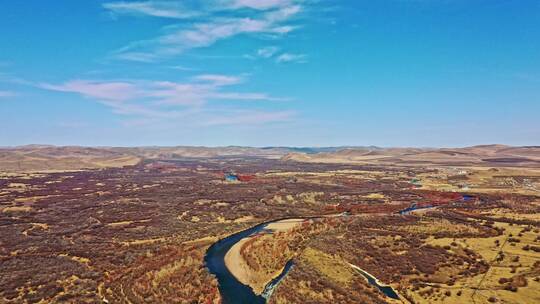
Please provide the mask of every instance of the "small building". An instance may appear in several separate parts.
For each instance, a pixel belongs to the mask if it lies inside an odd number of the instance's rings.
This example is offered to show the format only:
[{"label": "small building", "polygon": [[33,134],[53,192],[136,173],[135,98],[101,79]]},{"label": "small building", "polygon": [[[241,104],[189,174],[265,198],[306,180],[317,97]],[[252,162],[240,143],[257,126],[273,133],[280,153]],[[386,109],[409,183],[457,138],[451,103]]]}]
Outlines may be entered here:
[{"label": "small building", "polygon": [[237,175],[236,174],[228,173],[227,172],[224,177],[226,181],[232,182],[237,181],[239,181],[239,179]]}]

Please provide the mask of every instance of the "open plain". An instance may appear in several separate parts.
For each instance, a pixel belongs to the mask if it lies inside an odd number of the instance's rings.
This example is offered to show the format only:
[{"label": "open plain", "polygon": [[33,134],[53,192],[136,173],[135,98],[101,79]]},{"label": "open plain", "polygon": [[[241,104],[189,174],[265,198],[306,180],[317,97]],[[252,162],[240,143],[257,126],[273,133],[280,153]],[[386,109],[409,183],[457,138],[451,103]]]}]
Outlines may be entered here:
[{"label": "open plain", "polygon": [[248,303],[226,299],[226,269],[217,270],[207,264],[209,249],[220,240],[245,232],[224,256],[226,266],[236,279],[247,287],[241,291],[269,303],[540,303],[540,148],[491,145],[457,149],[403,149],[357,148],[301,151],[287,148],[94,148],[38,146],[0,149],[0,303]]}]

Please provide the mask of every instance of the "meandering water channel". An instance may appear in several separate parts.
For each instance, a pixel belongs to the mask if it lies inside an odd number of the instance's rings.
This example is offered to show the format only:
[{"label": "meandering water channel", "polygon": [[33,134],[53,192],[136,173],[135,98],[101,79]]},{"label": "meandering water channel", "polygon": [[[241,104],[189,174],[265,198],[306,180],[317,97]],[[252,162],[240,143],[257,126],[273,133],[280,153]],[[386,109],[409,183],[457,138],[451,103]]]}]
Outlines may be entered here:
[{"label": "meandering water channel", "polygon": [[[218,281],[220,293],[224,304],[265,304],[275,289],[294,265],[293,261],[289,260],[284,267],[282,273],[267,284],[260,296],[253,292],[252,288],[238,281],[234,275],[230,272],[225,263],[225,255],[236,243],[245,238],[255,234],[264,232],[267,225],[283,220],[282,219],[272,221],[263,223],[221,239],[209,247],[204,259],[206,266],[211,273],[215,275]],[[399,297],[395,291],[390,286],[380,283],[375,277],[354,265],[350,265],[360,272],[367,279],[369,283],[375,286],[387,296],[395,299]],[[296,218],[298,219],[309,219],[307,218]]]},{"label": "meandering water channel", "polygon": [[279,282],[286,274],[292,265],[292,261],[289,261],[289,266],[284,268],[283,272],[266,286],[264,292],[260,295],[256,295],[250,287],[238,281],[228,269],[225,263],[225,256],[230,249],[238,242],[243,239],[257,233],[263,232],[266,226],[272,222],[263,223],[224,238],[213,244],[208,250],[205,256],[205,263],[210,272],[215,275],[218,281],[220,293],[224,304],[235,304],[254,303],[252,304],[266,303],[267,299],[271,294]]}]

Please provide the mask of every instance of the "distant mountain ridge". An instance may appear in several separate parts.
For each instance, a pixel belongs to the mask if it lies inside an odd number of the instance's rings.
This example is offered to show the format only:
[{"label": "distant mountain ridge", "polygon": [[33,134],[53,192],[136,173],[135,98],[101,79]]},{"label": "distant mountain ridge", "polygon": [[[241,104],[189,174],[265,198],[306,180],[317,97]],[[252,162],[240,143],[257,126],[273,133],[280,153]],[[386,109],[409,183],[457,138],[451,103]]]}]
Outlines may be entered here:
[{"label": "distant mountain ridge", "polygon": [[481,145],[459,148],[380,148],[374,149],[356,148],[340,150],[332,152],[312,154],[312,155],[296,153],[291,153],[283,157],[282,160],[287,161],[334,163],[350,163],[409,164],[413,165],[418,164],[461,165],[476,165],[503,164],[520,166],[527,165],[540,166],[540,146],[528,146],[518,147],[493,144],[495,145]]},{"label": "distant mountain ridge", "polygon": [[483,165],[487,164],[502,165],[540,165],[540,146],[527,146],[519,147],[493,144],[495,145],[481,145],[459,148],[403,148],[397,147],[385,148],[374,146],[308,147],[286,147],[282,146],[254,147],[231,146],[219,147],[186,146],[166,147],[151,146],[145,147],[93,147],[38,145],[28,145],[16,147],[6,147],[0,148],[0,171],[34,171],[90,169],[127,166],[136,164],[144,159],[173,159],[196,158],[237,157],[257,157],[277,159],[284,161],[335,163],[384,164],[396,163],[414,165],[428,164],[467,165]]}]

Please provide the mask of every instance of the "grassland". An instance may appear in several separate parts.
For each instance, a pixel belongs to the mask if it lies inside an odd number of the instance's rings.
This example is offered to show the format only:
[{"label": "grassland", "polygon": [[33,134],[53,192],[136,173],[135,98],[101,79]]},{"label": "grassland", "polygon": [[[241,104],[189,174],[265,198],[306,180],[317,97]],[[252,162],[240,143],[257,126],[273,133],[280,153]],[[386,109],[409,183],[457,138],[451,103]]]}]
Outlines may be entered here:
[{"label": "grassland", "polygon": [[[540,195],[540,173],[535,166],[508,164],[494,166],[489,162],[466,164],[419,164],[403,166],[388,163],[378,156],[376,162],[349,163],[325,162],[300,162],[284,159],[222,155],[208,158],[176,158],[148,149],[148,156],[117,166],[100,166],[67,171],[26,172],[4,168],[0,178],[0,303],[221,303],[217,279],[209,273],[204,263],[205,251],[218,239],[268,220],[317,216],[322,220],[282,222],[268,227],[274,231],[239,244],[236,257],[247,274],[253,275],[253,284],[257,290],[282,270],[287,261],[292,260],[294,265],[270,298],[269,303],[540,303]],[[392,300],[366,281],[350,264],[356,265],[399,292],[400,300]],[[223,181],[223,172],[236,172],[254,177],[248,181],[231,183]],[[402,214],[397,212],[413,205],[434,207]],[[493,157],[512,152],[499,147]],[[134,150],[117,150],[112,152],[130,155]]]}]

